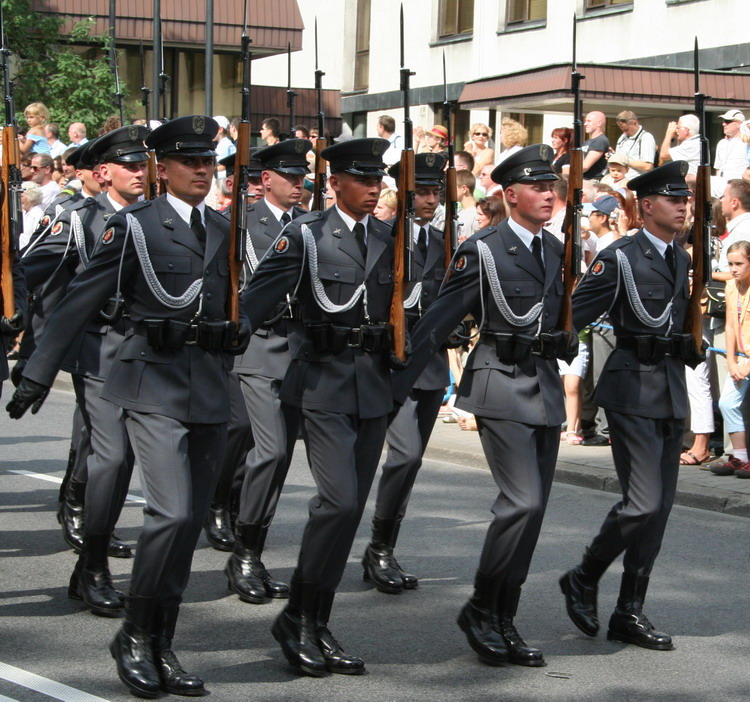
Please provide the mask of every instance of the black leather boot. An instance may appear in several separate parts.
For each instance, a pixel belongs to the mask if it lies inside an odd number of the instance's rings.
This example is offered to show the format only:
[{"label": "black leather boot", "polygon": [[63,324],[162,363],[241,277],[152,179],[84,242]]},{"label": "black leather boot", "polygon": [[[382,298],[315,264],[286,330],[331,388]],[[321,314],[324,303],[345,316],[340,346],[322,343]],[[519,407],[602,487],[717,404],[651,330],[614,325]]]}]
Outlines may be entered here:
[{"label": "black leather boot", "polygon": [[124,610],[124,595],[114,588],[107,560],[107,550],[110,538],[108,534],[86,534],[82,551],[70,581],[68,595],[73,599],[81,599],[94,615],[105,617],[121,617]]},{"label": "black leather boot", "polygon": [[141,597],[131,594],[126,598],[125,609],[125,620],[122,627],[110,645],[110,652],[116,663],[119,678],[132,693],[137,696],[151,698],[157,697],[161,690],[161,683],[154,659],[151,639],[156,603],[154,598]]},{"label": "black leather boot", "polygon": [[510,587],[503,585],[500,590],[497,605],[499,631],[506,645],[508,653],[508,661],[514,664],[532,667],[541,667],[546,665],[542,652],[538,649],[529,647],[522,638],[514,625],[513,620],[516,614],[521,592],[521,587]]},{"label": "black leather boot", "polygon": [[129,545],[124,542],[113,532],[110,539],[107,554],[110,557],[128,559],[133,557],[132,551]]},{"label": "black leather boot", "polygon": [[285,583],[273,580],[271,576],[265,568],[260,557],[264,546],[267,529],[258,525],[244,524],[238,522],[236,526],[234,548],[224,570],[227,577],[229,589],[236,593],[242,601],[257,604],[265,603],[269,597],[282,599],[289,597],[289,587]]},{"label": "black leather boot", "polygon": [[179,605],[174,605],[166,607],[161,605],[156,608],[152,640],[154,662],[158,670],[162,690],[172,694],[186,696],[202,696],[208,694],[203,681],[199,676],[185,672],[172,649],[172,643],[179,611]]},{"label": "black leather boot", "polygon": [[[409,590],[418,588],[418,577],[415,575],[404,571],[394,556],[394,561],[402,579],[404,589]],[[391,541],[391,545],[394,549],[397,542],[401,524],[401,519],[397,519],[392,532]]]},{"label": "black leather boot", "polygon": [[395,524],[395,520],[385,520],[374,517],[372,524],[372,538],[365,551],[362,562],[364,571],[363,578],[365,582],[373,583],[378,591],[388,594],[398,594],[405,588],[400,571],[393,555],[393,547],[391,543],[391,537]]},{"label": "black leather boot", "polygon": [[508,661],[508,654],[506,644],[498,629],[498,624],[495,613],[495,603],[498,586],[497,580],[478,574],[475,577],[474,593],[459,614],[457,622],[459,626],[464,632],[471,647],[478,655],[481,661],[489,665],[499,665]]},{"label": "black leather boot", "polygon": [[585,634],[589,636],[594,636],[598,633],[599,627],[597,604],[598,582],[610,564],[592,557],[591,551],[587,548],[582,559],[581,564],[564,574],[559,581],[561,589],[565,597],[567,613],[574,624]]},{"label": "black leather boot", "polygon": [[280,645],[283,653],[289,664],[298,672],[315,677],[321,677],[329,674],[325,659],[319,645],[315,626],[318,583],[302,582],[293,578],[288,604],[275,620],[271,630],[274,637]]},{"label": "black leather boot", "polygon": [[64,495],[57,516],[58,521],[62,527],[64,541],[79,554],[83,545],[84,533],[84,512],[86,483],[75,480],[71,477],[67,483]]},{"label": "black leather boot", "polygon": [[231,525],[231,518],[227,506],[223,505],[212,504],[210,508],[204,524],[204,531],[207,539],[213,548],[217,550],[228,552],[233,550],[235,540]]},{"label": "black leather boot", "polygon": [[649,580],[648,576],[641,576],[629,573],[623,573],[621,583],[620,592],[615,610],[610,619],[607,639],[635,645],[652,650],[674,650],[671,637],[664,633],[656,631],[642,611]]},{"label": "black leather boot", "polygon": [[316,618],[316,631],[319,647],[325,660],[327,670],[332,673],[352,675],[359,675],[366,673],[364,661],[360,658],[346,655],[344,650],[328,628],[328,624],[335,592],[319,591]]}]

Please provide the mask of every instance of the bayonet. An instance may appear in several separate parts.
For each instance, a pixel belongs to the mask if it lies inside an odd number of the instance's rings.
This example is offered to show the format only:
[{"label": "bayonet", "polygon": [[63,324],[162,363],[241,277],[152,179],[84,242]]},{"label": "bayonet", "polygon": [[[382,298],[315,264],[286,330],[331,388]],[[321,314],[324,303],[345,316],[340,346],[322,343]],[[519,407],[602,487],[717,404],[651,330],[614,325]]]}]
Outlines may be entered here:
[{"label": "bayonet", "polygon": [[318,49],[317,16],[314,25],[315,49],[315,84],[318,112],[317,116],[318,130],[318,137],[315,143],[315,178],[313,194],[313,210],[320,211],[325,210],[327,185],[326,170],[326,161],[320,154],[327,144],[325,137],[325,118],[323,108],[322,77],[326,74],[318,67]]},{"label": "bayonet", "polygon": [[287,50],[288,66],[287,97],[287,106],[289,111],[290,125],[290,138],[295,138],[295,123],[294,104],[297,93],[292,90],[291,75],[292,75],[291,64],[291,44],[289,41]]}]

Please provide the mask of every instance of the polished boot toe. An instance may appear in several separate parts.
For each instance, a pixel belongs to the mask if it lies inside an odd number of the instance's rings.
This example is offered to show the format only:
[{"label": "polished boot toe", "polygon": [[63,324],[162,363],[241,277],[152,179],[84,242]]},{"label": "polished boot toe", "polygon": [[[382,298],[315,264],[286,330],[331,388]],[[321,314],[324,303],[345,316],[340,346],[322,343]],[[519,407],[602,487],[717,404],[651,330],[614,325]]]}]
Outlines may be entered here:
[{"label": "polished boot toe", "polygon": [[127,633],[123,627],[118,633],[110,645],[110,652],[117,665],[118,675],[123,684],[135,695],[140,697],[151,698],[157,697],[161,690],[161,682],[155,665],[149,636]]},{"label": "polished boot toe", "polygon": [[579,576],[576,568],[564,574],[559,581],[560,587],[565,597],[566,607],[568,615],[577,628],[588,636],[595,637],[599,630],[599,624],[597,610],[597,592],[598,588],[596,584],[592,585],[583,582]]},{"label": "polished boot toe", "polygon": [[203,696],[209,693],[204,686],[203,680],[197,675],[188,673],[183,669],[172,649],[168,649],[155,652],[155,662],[158,668],[162,690],[172,694],[186,696]]},{"label": "polished boot toe", "polygon": [[388,594],[399,594],[404,588],[404,582],[394,557],[392,548],[383,544],[371,544],[367,546],[362,562],[364,571],[363,578],[365,582],[373,583],[378,591]]},{"label": "polished boot toe", "polygon": [[497,630],[496,619],[490,611],[478,608],[470,599],[463,608],[458,617],[457,623],[464,632],[471,647],[478,655],[481,661],[489,665],[499,665],[508,661],[508,652],[506,644],[503,638]]},{"label": "polished boot toe", "polygon": [[281,647],[283,653],[288,663],[296,670],[304,674],[315,677],[321,677],[328,674],[326,662],[319,646],[313,617],[309,614],[292,612],[288,606],[279,614],[272,627],[272,634]]},{"label": "polished boot toe", "polygon": [[500,619],[500,633],[506,645],[508,661],[513,664],[531,667],[542,667],[546,665],[543,655],[541,650],[528,646],[518,632],[512,621],[504,620]]},{"label": "polished boot toe", "polygon": [[320,650],[324,658],[327,670],[332,673],[350,675],[360,675],[366,672],[364,661],[358,657],[346,655],[342,647],[329,630],[327,626],[319,626],[316,631]]},{"label": "polished boot toe", "polygon": [[631,644],[641,647],[654,650],[675,650],[670,635],[655,630],[653,626],[643,613],[621,611],[616,609],[610,619],[607,635],[608,640]]},{"label": "polished boot toe", "polygon": [[403,585],[403,589],[408,590],[418,589],[418,577],[415,575],[404,571],[394,556],[393,560],[401,578]]},{"label": "polished boot toe", "polygon": [[124,594],[113,587],[109,570],[99,571],[93,571],[83,568],[80,573],[77,584],[77,591],[79,596],[94,615],[105,617],[121,617],[124,611]]},{"label": "polished boot toe", "polygon": [[204,526],[205,535],[211,546],[217,550],[228,552],[233,550],[235,539],[231,524],[231,518],[228,510],[222,508],[210,507]]},{"label": "polished boot toe", "polygon": [[269,599],[264,585],[261,579],[255,575],[251,564],[248,558],[244,558],[234,552],[226,564],[224,571],[227,578],[228,588],[233,592],[238,595],[241,601],[254,604],[263,604]]},{"label": "polished boot toe", "polygon": [[133,558],[133,554],[132,550],[128,544],[124,542],[113,532],[109,542],[107,554],[110,557],[125,559]]}]

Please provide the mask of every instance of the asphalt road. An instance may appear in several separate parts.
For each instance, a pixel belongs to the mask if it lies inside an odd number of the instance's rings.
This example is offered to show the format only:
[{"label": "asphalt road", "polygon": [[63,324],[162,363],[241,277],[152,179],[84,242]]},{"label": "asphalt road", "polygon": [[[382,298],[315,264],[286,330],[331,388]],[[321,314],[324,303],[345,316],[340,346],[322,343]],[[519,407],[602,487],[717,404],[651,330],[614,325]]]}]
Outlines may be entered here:
[{"label": "asphalt road", "polygon": [[[364,657],[369,673],[361,677],[334,676],[321,679],[298,677],[287,666],[268,629],[283,604],[247,605],[228,594],[222,570],[226,556],[200,541],[174,644],[186,668],[202,673],[215,701],[303,702],[575,701],[671,700],[683,702],[748,700],[748,519],[681,507],[675,507],[645,609],[656,626],[674,635],[677,651],[655,652],[582,636],[567,619],[557,583],[558,576],[573,564],[612,503],[610,494],[555,483],[547,517],[516,622],[528,642],[543,649],[548,662],[547,668],[489,667],[478,662],[454,620],[469,593],[495,490],[488,471],[431,460],[425,464],[415,488],[397,554],[403,565],[420,576],[420,589],[394,597],[378,593],[362,582],[359,557],[366,543],[371,510],[367,512],[335,604],[330,628],[348,651]],[[119,621],[94,617],[65,595],[74,559],[65,547],[55,517],[57,492],[67,456],[72,395],[54,390],[39,415],[16,422],[0,416],[0,702],[56,699],[79,702],[133,700],[118,681],[107,648]],[[269,538],[264,561],[276,577],[290,578],[312,488],[300,444]],[[136,500],[127,503],[117,532],[134,544],[142,509]],[[605,623],[616,596],[620,576],[616,567],[601,581],[600,610]],[[111,560],[116,583],[126,591],[130,561]],[[130,495],[141,496],[136,480]]]}]

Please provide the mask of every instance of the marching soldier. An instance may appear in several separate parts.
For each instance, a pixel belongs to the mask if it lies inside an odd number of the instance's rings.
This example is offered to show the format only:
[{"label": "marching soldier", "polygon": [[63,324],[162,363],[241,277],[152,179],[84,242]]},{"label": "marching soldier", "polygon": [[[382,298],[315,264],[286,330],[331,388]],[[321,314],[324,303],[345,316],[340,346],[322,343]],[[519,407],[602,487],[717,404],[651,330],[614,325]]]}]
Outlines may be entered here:
[{"label": "marching soldier", "polygon": [[597,605],[598,581],[614,560],[624,551],[623,570],[619,599],[609,622],[607,638],[656,650],[673,650],[671,636],[655,630],[642,611],[652,569],[660,547],[675,494],[687,401],[684,364],[695,354],[691,336],[683,334],[689,299],[689,254],[674,244],[674,235],[683,229],[690,191],[686,183],[687,162],[674,161],[630,180],[629,187],[637,193],[644,224],[635,235],[618,240],[599,253],[574,293],[574,326],[580,330],[608,311],[617,343],[603,370],[594,399],[607,413],[615,466],[624,498],[611,509],[599,532],[585,552],[582,562],[562,577],[560,583],[571,619],[584,634],[595,636],[599,628]]},{"label": "marching soldier", "polygon": [[242,352],[247,341],[246,331],[225,320],[228,295],[228,225],[225,218],[204,206],[214,167],[213,138],[219,129],[215,121],[203,115],[173,119],[150,133],[145,143],[157,153],[159,177],[166,183],[166,195],[138,203],[112,216],[98,242],[88,267],[82,271],[53,315],[7,411],[16,419],[30,407],[38,412],[68,348],[84,326],[112,296],[121,292],[134,324],[126,336],[104,384],[102,397],[123,408],[128,434],[140,467],[145,498],[144,521],[137,548],[123,626],[109,647],[122,681],[135,695],[153,697],[162,690],[183,696],[204,694],[203,680],[184,671],[171,648],[181,599],[189,577],[192,555],[213,491],[215,466],[220,465],[225,443],[228,414],[228,351]]},{"label": "marching soldier", "polygon": [[254,331],[261,328],[288,293],[298,298],[305,336],[293,356],[279,392],[279,400],[299,409],[308,458],[318,492],[309,503],[310,515],[303,536],[297,568],[291,582],[289,602],[271,629],[289,663],[300,672],[315,676],[332,673],[359,674],[366,670],[362,659],[345,654],[328,627],[329,616],[378,463],[392,401],[389,367],[390,349],[389,312],[393,287],[393,242],[390,227],[371,216],[376,205],[384,172],[382,156],[389,143],[382,139],[355,139],[323,149],[322,156],[331,164],[330,184],[337,196],[337,207],[304,215],[289,223],[268,251],[242,296],[242,305]]},{"label": "marching soldier", "polygon": [[[375,584],[378,590],[391,594],[418,587],[418,577],[403,571],[393,555],[400,528],[414,483],[447,386],[450,384],[447,354],[443,348],[433,356],[389,426],[386,438],[388,453],[378,488],[371,539],[363,557],[364,579]],[[440,154],[418,154],[415,158],[415,217],[412,234],[414,241],[414,281],[404,298],[409,329],[413,328],[436,297],[445,273],[443,233],[429,224],[438,206],[446,157]],[[389,168],[389,175],[398,181],[400,163]]]},{"label": "marching soldier", "polygon": [[[252,335],[247,350],[235,359],[234,373],[238,375],[252,429],[254,445],[247,454],[236,525],[234,550],[225,567],[229,587],[245,602],[260,604],[272,598],[288,598],[289,587],[284,583],[273,580],[261,561],[264,544],[290,464],[299,429],[299,409],[280,400],[281,385],[293,356],[302,341],[303,332],[296,301],[288,296]],[[264,197],[248,207],[245,274],[249,279],[284,227],[307,212],[298,206],[307,169],[306,153],[313,147],[307,139],[290,139],[257,151],[252,159],[261,163]]]},{"label": "marching soldier", "polygon": [[492,180],[502,185],[512,214],[503,223],[481,230],[460,245],[438,296],[417,325],[412,338],[413,350],[411,364],[393,378],[401,401],[439,346],[466,315],[472,313],[480,329],[479,342],[469,358],[458,392],[456,406],[475,415],[485,455],[499,490],[475,579],[474,593],[459,615],[458,622],[481,661],[494,666],[506,661],[525,666],[544,666],[543,652],[527,646],[514,625],[515,613],[539,534],[553,478],[559,443],[560,426],[565,416],[562,389],[555,359],[567,350],[567,335],[557,329],[562,299],[562,244],[542,227],[550,217],[553,201],[552,182],[558,179],[550,165],[553,151],[546,145],[532,145],[521,150],[494,168]]}]

